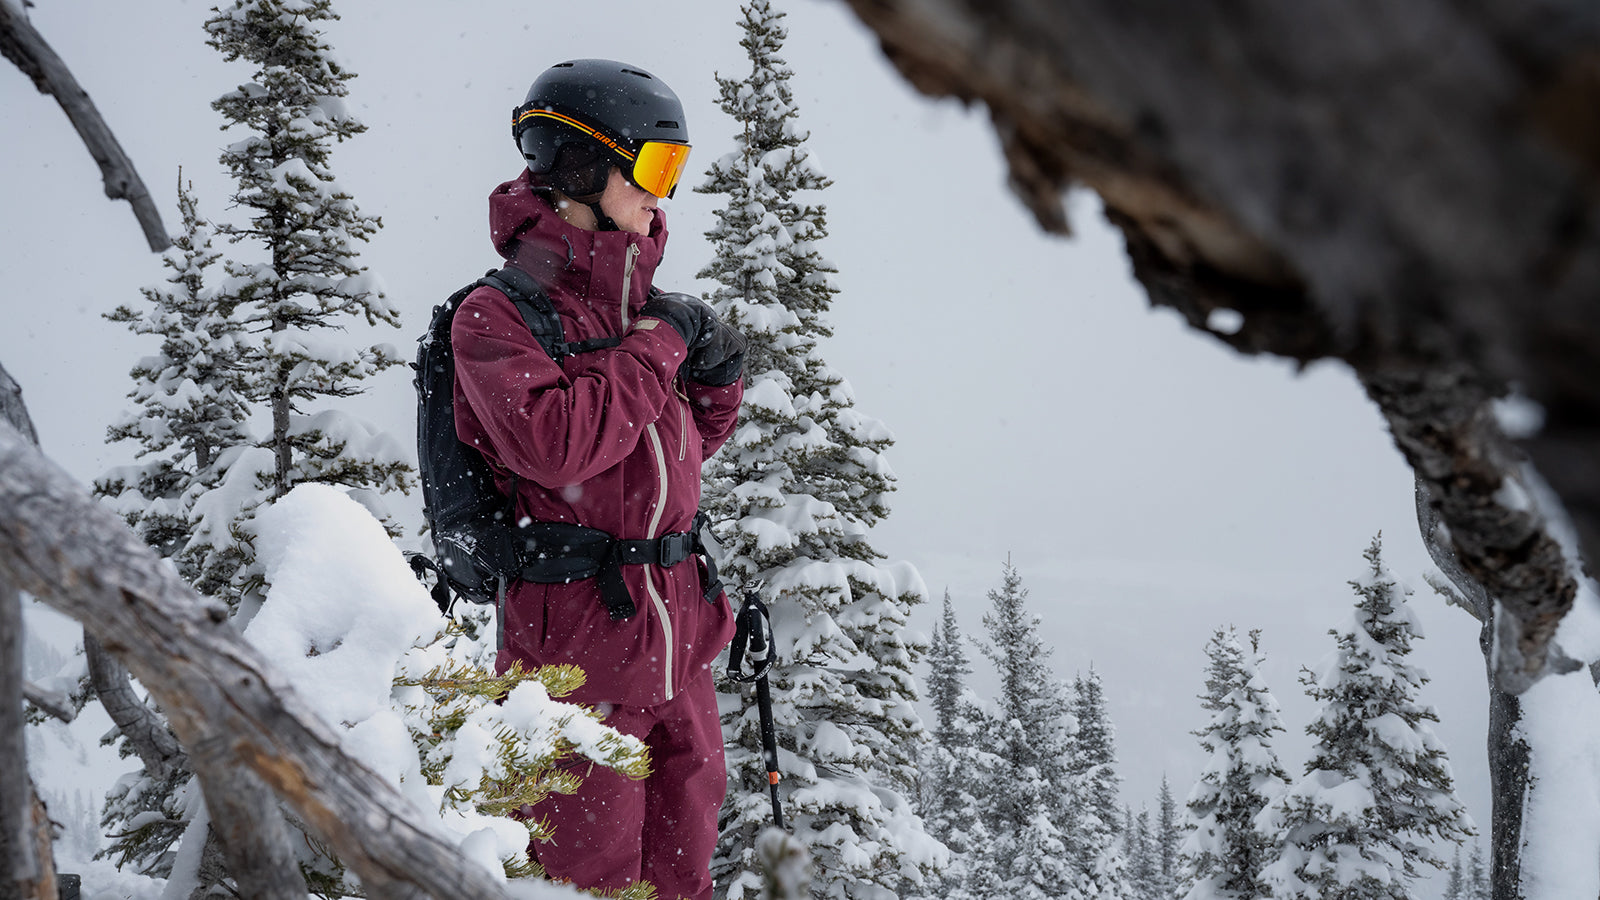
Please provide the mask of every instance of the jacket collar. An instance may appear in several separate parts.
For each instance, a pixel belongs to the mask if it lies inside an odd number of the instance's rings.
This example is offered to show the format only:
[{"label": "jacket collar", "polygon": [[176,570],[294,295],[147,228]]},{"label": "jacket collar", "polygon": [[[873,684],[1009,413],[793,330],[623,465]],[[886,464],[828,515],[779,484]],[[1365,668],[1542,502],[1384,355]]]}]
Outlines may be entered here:
[{"label": "jacket collar", "polygon": [[661,261],[667,234],[664,213],[656,209],[649,234],[588,231],[568,224],[551,208],[545,193],[533,189],[526,169],[518,178],[498,186],[490,197],[490,226],[495,248],[502,256],[532,274],[553,297],[559,296],[584,303],[617,329],[625,327],[645,301],[656,269]]}]

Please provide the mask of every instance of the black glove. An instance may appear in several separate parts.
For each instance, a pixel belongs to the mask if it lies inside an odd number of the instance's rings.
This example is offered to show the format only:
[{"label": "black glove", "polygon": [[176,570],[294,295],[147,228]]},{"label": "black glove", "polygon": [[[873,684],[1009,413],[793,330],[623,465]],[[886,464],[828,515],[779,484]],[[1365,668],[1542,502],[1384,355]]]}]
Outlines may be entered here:
[{"label": "black glove", "polygon": [[658,318],[672,326],[680,335],[689,349],[692,358],[697,346],[706,340],[717,322],[713,309],[700,299],[684,293],[661,293],[650,298],[641,310],[640,316]]},{"label": "black glove", "polygon": [[724,322],[714,321],[698,347],[692,350],[682,369],[690,380],[710,386],[725,386],[739,379],[742,372],[747,342],[745,337],[736,329]]}]

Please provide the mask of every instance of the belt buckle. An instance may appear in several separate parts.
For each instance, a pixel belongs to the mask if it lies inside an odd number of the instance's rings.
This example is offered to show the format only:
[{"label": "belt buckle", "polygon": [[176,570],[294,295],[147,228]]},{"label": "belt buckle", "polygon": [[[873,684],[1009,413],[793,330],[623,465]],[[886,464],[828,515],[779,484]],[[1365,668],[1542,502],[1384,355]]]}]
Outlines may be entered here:
[{"label": "belt buckle", "polygon": [[669,568],[678,564],[688,558],[689,554],[688,542],[683,539],[687,536],[681,532],[663,537],[659,546],[659,564],[664,568]]}]

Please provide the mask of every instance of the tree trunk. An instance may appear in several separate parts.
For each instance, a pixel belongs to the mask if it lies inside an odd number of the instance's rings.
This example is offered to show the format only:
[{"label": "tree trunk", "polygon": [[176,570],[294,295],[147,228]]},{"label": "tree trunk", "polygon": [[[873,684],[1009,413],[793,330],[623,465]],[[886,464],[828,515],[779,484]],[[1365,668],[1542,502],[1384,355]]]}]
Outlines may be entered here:
[{"label": "tree trunk", "polygon": [[1490,881],[1492,900],[1522,900],[1520,856],[1523,825],[1523,813],[1531,787],[1529,781],[1530,748],[1517,732],[1520,719],[1520,701],[1518,696],[1494,687],[1491,670],[1488,746],[1492,801],[1490,845],[1491,861]]},{"label": "tree trunk", "polygon": [[225,607],[194,595],[111,511],[93,501],[71,477],[47,461],[9,425],[0,425],[0,570],[25,590],[84,623],[109,652],[117,656],[159,702],[199,774],[241,769],[260,779],[357,874],[371,897],[507,898],[501,882],[435,834],[394,787],[342,752],[337,735],[298,699],[261,655],[233,630]]},{"label": "tree trunk", "polygon": [[21,3],[0,2],[0,52],[34,82],[40,92],[54,96],[100,168],[107,196],[112,199],[129,200],[151,251],[160,252],[171,245],[157,209],[131,162],[92,102],[65,64],[25,17]]},{"label": "tree trunk", "polygon": [[[1045,229],[1065,232],[1064,192],[1078,182],[1099,193],[1153,302],[1178,309],[1192,326],[1249,353],[1272,353],[1303,361],[1332,357],[1350,364],[1385,413],[1401,452],[1437,494],[1457,558],[1503,605],[1512,651],[1495,660],[1501,685],[1517,691],[1545,672],[1550,639],[1575,597],[1575,586],[1548,530],[1499,495],[1506,473],[1466,413],[1514,385],[1543,407],[1543,427],[1518,442],[1571,512],[1586,560],[1600,566],[1600,303],[1600,7],[1585,0],[1420,0],[1399,4],[1358,4],[1329,0],[1168,3],[1161,0],[848,0],[899,70],[924,93],[985,102],[1010,167],[1012,187]],[[1242,327],[1212,328],[1217,309],[1242,313]]]},{"label": "tree trunk", "polygon": [[40,880],[42,868],[33,836],[32,817],[33,792],[27,769],[23,714],[23,649],[20,593],[0,570],[0,705],[0,771],[7,774],[0,778],[0,863],[0,900],[32,896],[33,886]]},{"label": "tree trunk", "polygon": [[1420,534],[1433,562],[1454,586],[1455,591],[1448,595],[1453,603],[1461,607],[1480,622],[1479,646],[1484,658],[1489,700],[1488,731],[1486,741],[1491,793],[1490,849],[1491,853],[1491,900],[1522,900],[1520,882],[1520,850],[1522,842],[1523,814],[1531,788],[1529,781],[1530,748],[1518,732],[1521,705],[1517,695],[1503,689],[1496,678],[1493,660],[1495,627],[1499,613],[1491,595],[1465,571],[1439,533],[1440,516],[1432,503],[1427,483],[1419,478],[1416,483],[1416,504]]},{"label": "tree trunk", "polygon": [[[9,773],[0,779],[0,900],[24,896],[24,886],[34,886],[47,866],[41,865],[31,828],[35,799],[28,775],[23,716],[24,690],[24,642],[20,592],[14,581],[0,569],[0,772]],[[23,440],[33,441],[34,429],[21,398],[21,389],[4,368],[0,365],[0,422],[8,423]]]}]

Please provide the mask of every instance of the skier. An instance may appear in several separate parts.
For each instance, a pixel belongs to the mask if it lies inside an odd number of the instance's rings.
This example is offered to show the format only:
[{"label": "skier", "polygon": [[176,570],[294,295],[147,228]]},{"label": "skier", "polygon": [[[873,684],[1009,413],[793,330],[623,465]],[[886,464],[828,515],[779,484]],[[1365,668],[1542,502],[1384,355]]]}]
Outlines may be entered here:
[{"label": "skier", "polygon": [[[508,262],[532,275],[550,298],[574,352],[556,362],[536,343],[517,308],[500,291],[480,286],[453,316],[456,428],[459,439],[483,452],[527,533],[541,535],[503,601],[498,669],[571,663],[583,668],[588,681],[568,699],[597,707],[607,724],[647,743],[653,773],[640,783],[596,767],[583,767],[579,792],[551,797],[530,811],[554,825],[554,840],[530,848],[549,876],[586,888],[616,891],[642,879],[656,885],[659,898],[710,898],[709,866],[727,781],[711,663],[734,633],[734,617],[697,542],[701,464],[732,434],[742,394],[743,337],[696,298],[651,289],[668,234],[657,200],[671,196],[689,150],[682,105],[667,85],[640,69],[608,60],[563,62],[540,75],[514,114],[513,135],[528,167],[490,196],[490,229],[495,248]],[[599,573],[574,581],[562,576],[597,558]]]}]

